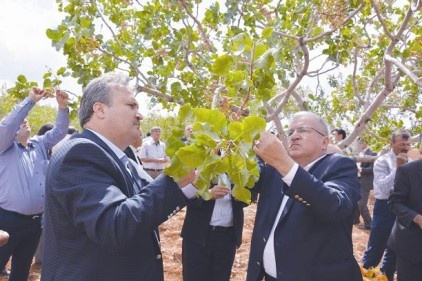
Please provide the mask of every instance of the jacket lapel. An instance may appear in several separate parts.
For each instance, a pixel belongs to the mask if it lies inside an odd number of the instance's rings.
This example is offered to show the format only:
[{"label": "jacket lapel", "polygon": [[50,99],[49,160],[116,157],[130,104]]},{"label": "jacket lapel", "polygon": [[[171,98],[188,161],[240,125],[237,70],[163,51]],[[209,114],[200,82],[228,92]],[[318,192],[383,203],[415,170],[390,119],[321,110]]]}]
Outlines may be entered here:
[{"label": "jacket lapel", "polygon": [[99,137],[92,132],[88,130],[83,130],[83,132],[75,137],[85,138],[90,140],[100,146],[104,151],[107,154],[114,160],[113,163],[120,171],[120,172],[123,176],[126,186],[126,188],[119,187],[123,193],[125,193],[128,197],[132,196],[134,192],[133,190],[134,180],[130,175],[126,169],[122,162],[110,148],[107,144],[102,141]]}]

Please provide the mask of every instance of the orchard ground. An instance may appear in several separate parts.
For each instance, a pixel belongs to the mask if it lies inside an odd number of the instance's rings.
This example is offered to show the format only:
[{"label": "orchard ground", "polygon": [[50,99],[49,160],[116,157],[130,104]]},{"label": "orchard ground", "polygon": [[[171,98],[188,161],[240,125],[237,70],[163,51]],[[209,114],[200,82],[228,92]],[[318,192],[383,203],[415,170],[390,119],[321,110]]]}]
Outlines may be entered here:
[{"label": "orchard ground", "polygon": [[[166,281],[182,281],[182,271],[181,248],[182,241],[180,233],[185,214],[185,208],[168,221],[160,226],[160,232],[162,244],[162,249],[164,262],[165,278]],[[231,277],[231,281],[242,281],[246,279],[246,272],[251,238],[256,210],[256,203],[244,209],[245,216],[245,220],[242,245],[237,251]],[[353,226],[353,239],[354,253],[357,261],[360,261],[364,252],[369,236],[369,230],[360,230],[357,226]],[[29,281],[39,281],[41,273],[40,265],[32,264]],[[373,202],[372,194],[371,192],[370,206],[372,212]],[[6,281],[8,277],[0,276],[0,281]],[[6,267],[10,270],[10,262]]]}]

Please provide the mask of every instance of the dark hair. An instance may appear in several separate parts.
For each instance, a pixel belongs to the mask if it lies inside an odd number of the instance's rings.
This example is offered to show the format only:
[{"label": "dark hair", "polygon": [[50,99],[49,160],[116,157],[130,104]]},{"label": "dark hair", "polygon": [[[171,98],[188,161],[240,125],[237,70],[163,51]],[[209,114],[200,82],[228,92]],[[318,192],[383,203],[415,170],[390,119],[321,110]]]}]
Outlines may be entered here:
[{"label": "dark hair", "polygon": [[71,134],[71,135],[79,131],[77,129],[73,127],[69,127],[67,133],[67,134]]},{"label": "dark hair", "polygon": [[83,128],[86,123],[90,120],[94,112],[93,105],[98,102],[102,103],[108,106],[111,105],[113,89],[118,88],[128,88],[129,77],[120,73],[114,72],[109,72],[100,77],[96,78],[90,82],[88,84],[83,91],[81,102],[79,108],[79,118],[80,126]]},{"label": "dark hair", "polygon": [[43,135],[50,130],[53,129],[54,125],[51,123],[46,123],[42,125],[39,129],[36,135],[41,136]]},{"label": "dark hair", "polygon": [[333,129],[331,132],[331,133],[336,132],[337,132],[338,135],[342,135],[342,139],[345,139],[346,138],[346,134],[345,130],[344,130],[340,128],[336,129]]}]

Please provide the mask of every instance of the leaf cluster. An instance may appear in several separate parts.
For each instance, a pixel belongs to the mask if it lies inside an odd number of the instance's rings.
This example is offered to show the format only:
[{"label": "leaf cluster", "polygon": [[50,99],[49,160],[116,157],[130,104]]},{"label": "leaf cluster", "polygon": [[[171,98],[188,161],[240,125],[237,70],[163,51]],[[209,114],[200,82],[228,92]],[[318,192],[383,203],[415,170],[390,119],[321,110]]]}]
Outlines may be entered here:
[{"label": "leaf cluster", "polygon": [[[172,131],[172,136],[167,139],[167,154],[171,159],[170,166],[165,169],[164,173],[171,176],[177,180],[185,175],[192,169],[196,169],[198,176],[195,186],[200,190],[199,195],[209,200],[208,188],[222,174],[227,174],[230,181],[233,185],[232,194],[236,199],[250,204],[250,190],[259,177],[259,171],[257,165],[256,156],[252,148],[253,142],[265,128],[266,124],[265,120],[261,117],[253,115],[244,118],[240,121],[231,121],[224,113],[217,109],[192,108],[188,103],[180,108],[178,116],[178,124]],[[190,123],[193,127],[193,132],[189,140],[186,144],[181,140],[185,127]]]}]

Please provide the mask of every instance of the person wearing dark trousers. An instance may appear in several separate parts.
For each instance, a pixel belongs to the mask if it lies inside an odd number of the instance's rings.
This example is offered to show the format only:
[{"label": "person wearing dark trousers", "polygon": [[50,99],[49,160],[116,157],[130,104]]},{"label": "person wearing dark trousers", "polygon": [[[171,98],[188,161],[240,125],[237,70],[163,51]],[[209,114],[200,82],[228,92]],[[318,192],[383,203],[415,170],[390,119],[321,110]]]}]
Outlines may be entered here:
[{"label": "person wearing dark trousers", "polygon": [[142,116],[138,111],[139,105],[129,84],[129,76],[117,73],[107,73],[91,81],[84,89],[79,109],[79,121],[83,129],[82,133],[74,136],[64,143],[51,158],[46,177],[45,222],[45,247],[42,266],[41,281],[104,281],[127,280],[164,281],[163,264],[158,229],[159,225],[170,218],[186,205],[186,200],[195,196],[196,189],[192,184],[196,177],[194,170],[177,182],[165,175],[161,175],[144,187],[132,163],[122,151],[138,137]]},{"label": "person wearing dark trousers", "polygon": [[253,190],[260,192],[252,238],[246,281],[274,280],[293,281],[355,281],[362,280],[362,275],[353,253],[352,236],[353,214],[360,196],[356,164],[353,160],[338,153],[326,154],[329,143],[329,133],[327,123],[317,115],[310,112],[298,112],[293,115],[287,133],[289,142],[286,146],[275,136],[268,132],[262,132],[259,139],[254,146],[254,150],[266,165],[260,165],[260,177]]},{"label": "person wearing dark trousers", "polygon": [[187,210],[181,234],[183,238],[182,247],[183,281],[229,281],[235,256],[236,250],[241,244],[242,240],[243,222],[244,218],[243,209],[247,204],[236,200],[231,195],[227,184],[224,186],[220,185],[216,185],[210,188],[211,200],[206,201],[199,197],[188,200],[187,206]]},{"label": "person wearing dark trousers", "polygon": [[406,164],[398,168],[396,174],[393,193],[390,195],[388,203],[390,210],[395,214],[396,220],[387,245],[396,253],[397,281],[418,281],[422,279],[422,184],[422,159]]},{"label": "person wearing dark trousers", "polygon": [[0,269],[4,267],[12,255],[11,270],[9,281],[26,281],[28,277],[30,268],[41,234],[41,216],[44,210],[45,178],[49,156],[48,151],[66,135],[69,123],[68,97],[66,93],[59,91],[55,93],[58,106],[58,112],[54,128],[47,132],[42,136],[35,136],[31,138],[31,129],[26,117],[35,104],[45,96],[46,91],[35,87],[29,91],[28,97],[14,107],[10,114],[0,121],[0,229],[8,232],[10,236],[8,243],[0,248]]},{"label": "person wearing dark trousers", "polygon": [[[373,178],[374,180],[373,171],[373,160],[368,162],[361,162],[359,171],[360,176],[361,192],[361,198],[358,203],[358,213],[363,219],[363,226],[358,227],[362,229],[369,230],[371,226],[372,222],[372,218],[370,212],[368,208],[368,201],[370,192],[373,188]],[[366,142],[362,139],[360,139],[361,156],[376,156],[377,154],[372,151],[368,146]],[[359,216],[357,220],[359,221]]]},{"label": "person wearing dark trousers", "polygon": [[395,215],[388,209],[388,199],[393,189],[396,173],[396,169],[407,162],[407,153],[410,148],[410,135],[408,131],[404,130],[397,130],[391,134],[390,144],[391,150],[377,158],[374,164],[374,194],[375,200],[373,212],[373,221],[371,226],[371,230],[366,249],[362,260],[362,264],[365,269],[378,266],[382,258],[381,270],[387,277],[389,281],[393,281],[396,268],[395,263],[396,257],[394,251],[387,246],[387,242],[389,237],[395,220]]}]

